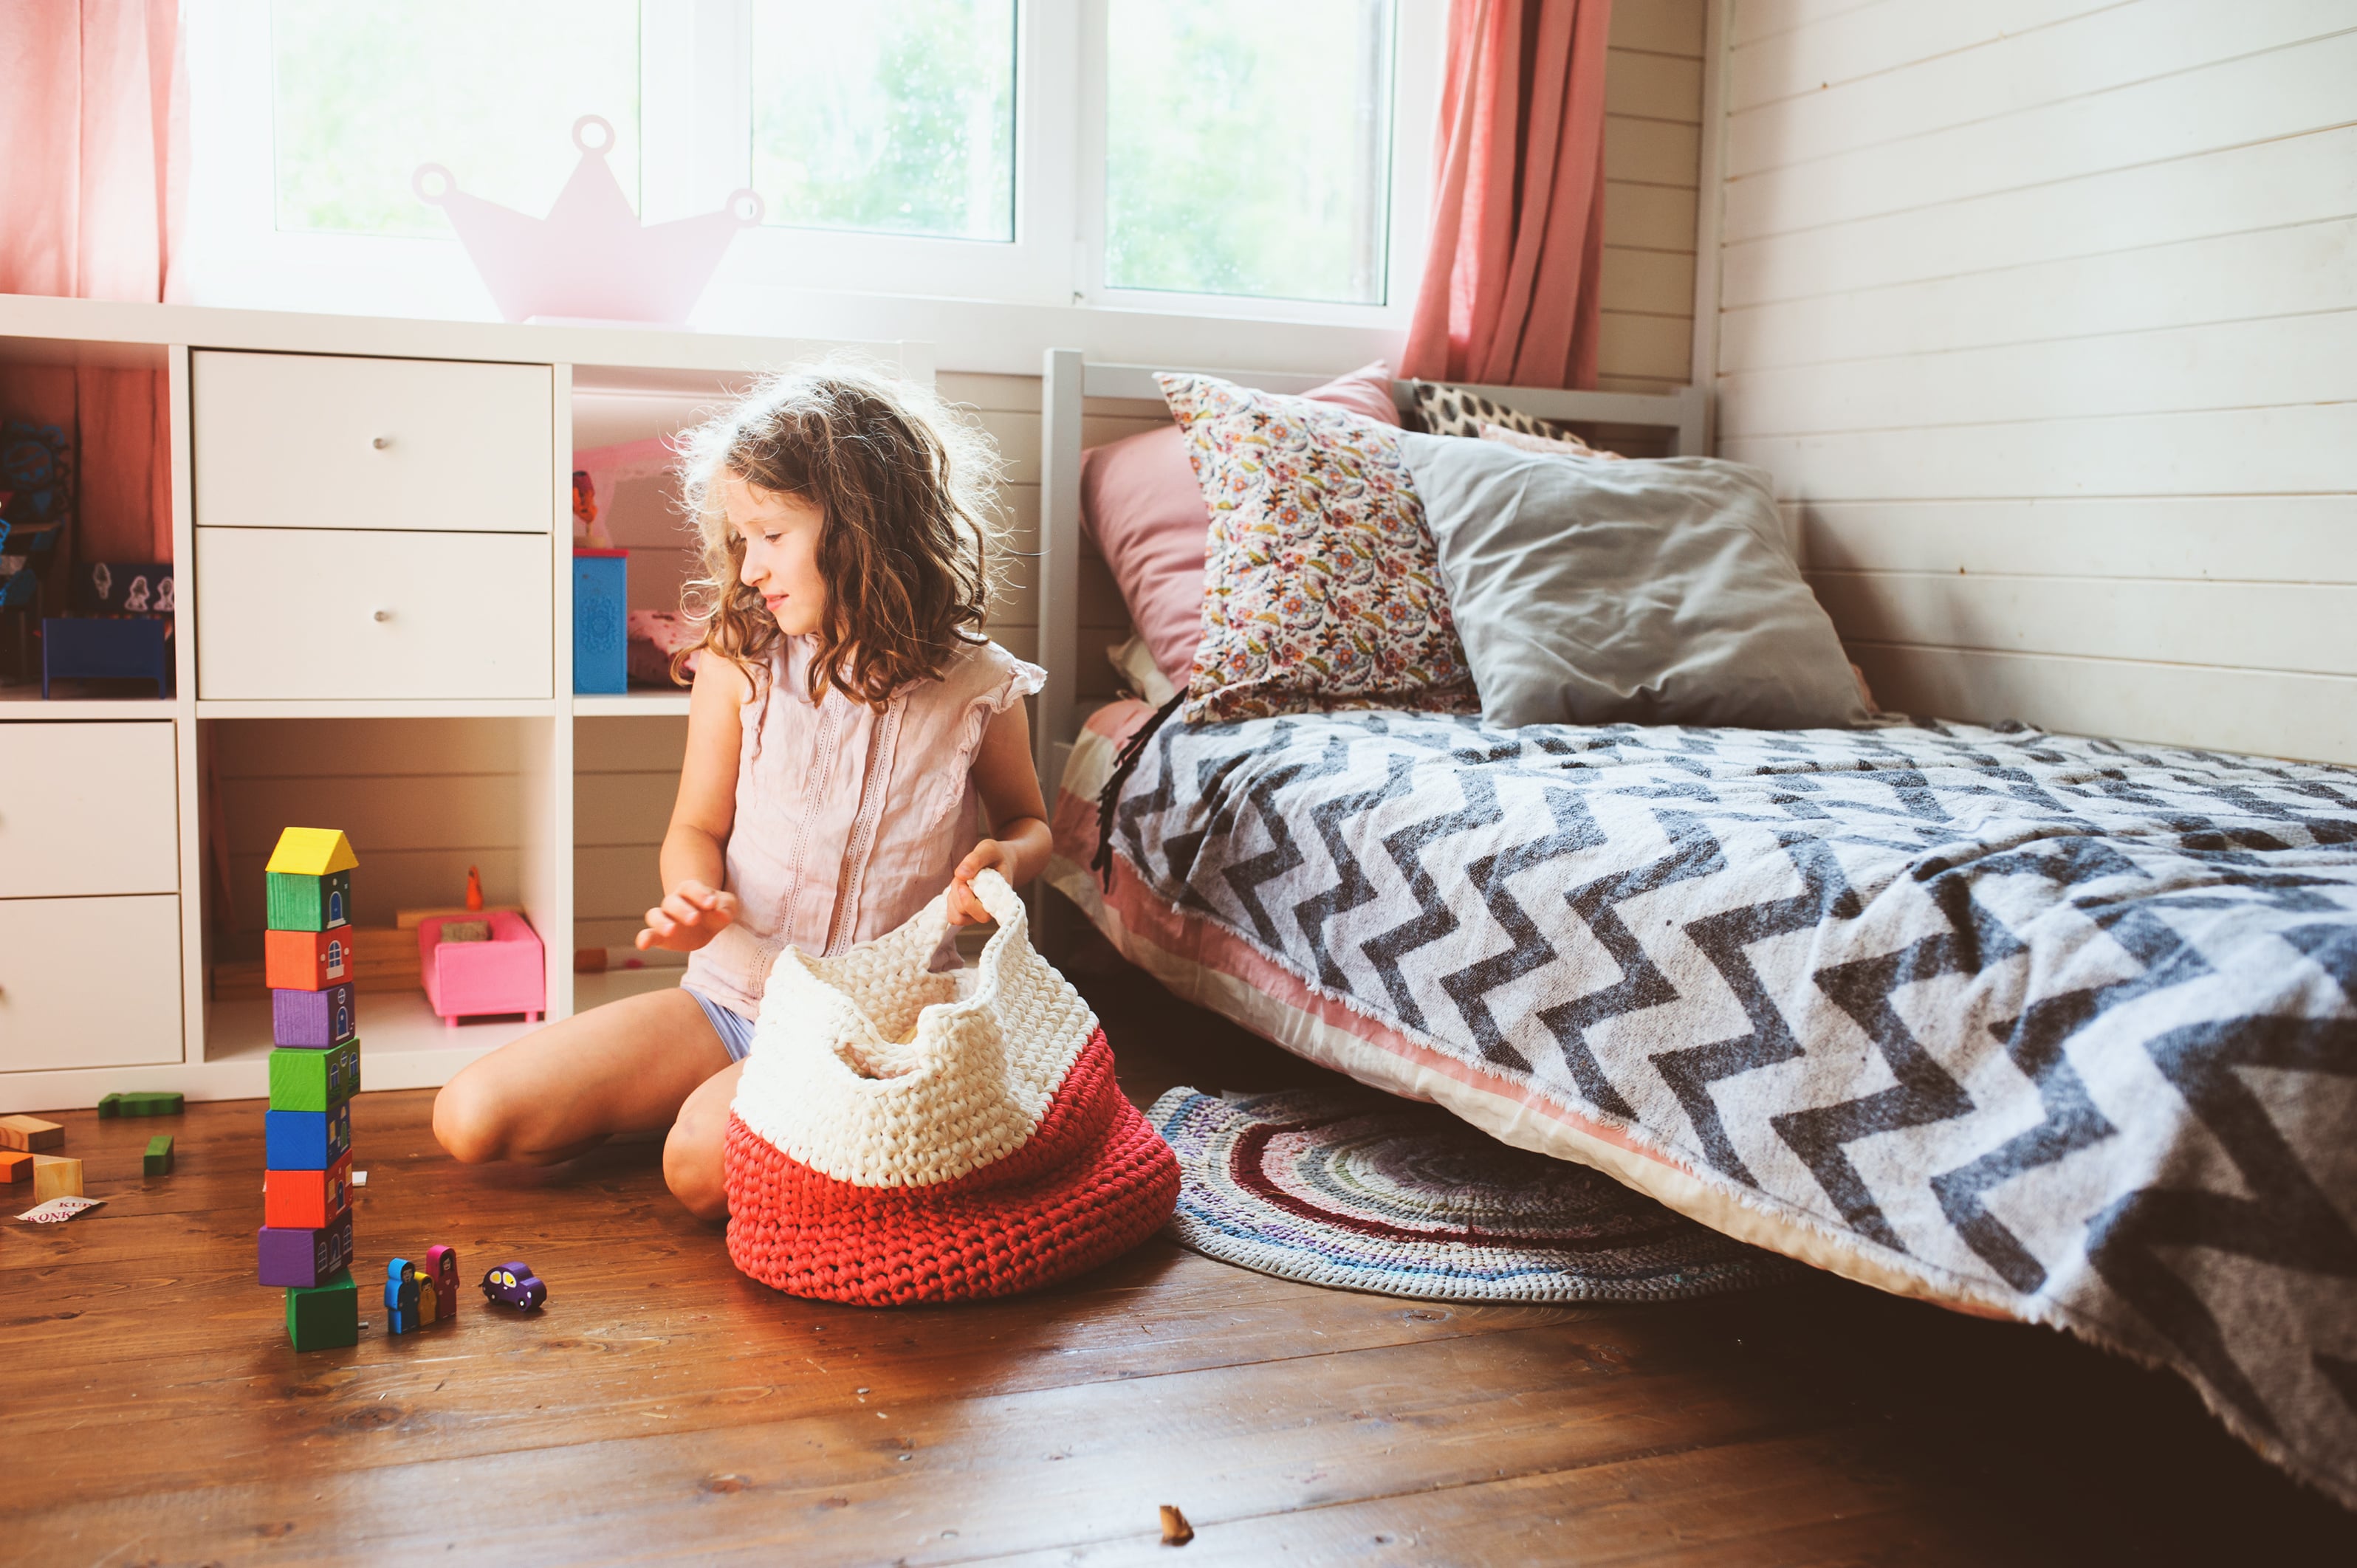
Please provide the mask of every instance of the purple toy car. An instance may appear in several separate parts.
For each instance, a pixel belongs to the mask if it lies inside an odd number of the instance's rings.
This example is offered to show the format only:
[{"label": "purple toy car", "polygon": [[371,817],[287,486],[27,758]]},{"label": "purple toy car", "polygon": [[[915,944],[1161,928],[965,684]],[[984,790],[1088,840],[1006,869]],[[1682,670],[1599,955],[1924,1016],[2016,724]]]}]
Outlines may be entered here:
[{"label": "purple toy car", "polygon": [[511,1261],[487,1271],[480,1286],[489,1303],[508,1305],[522,1311],[535,1311],[544,1303],[547,1294],[545,1283],[534,1275],[529,1264],[520,1261]]}]

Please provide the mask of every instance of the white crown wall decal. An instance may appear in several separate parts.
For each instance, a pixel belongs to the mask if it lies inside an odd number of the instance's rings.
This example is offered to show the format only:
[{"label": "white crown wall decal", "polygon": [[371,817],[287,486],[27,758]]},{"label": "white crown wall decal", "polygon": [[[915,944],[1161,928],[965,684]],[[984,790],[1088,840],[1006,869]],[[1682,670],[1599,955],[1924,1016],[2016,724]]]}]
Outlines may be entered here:
[{"label": "white crown wall decal", "polygon": [[606,160],[616,136],[608,121],[588,114],[575,122],[572,139],[583,156],[544,220],[461,192],[449,169],[436,163],[421,166],[413,176],[413,188],[421,199],[441,207],[505,320],[560,317],[670,324],[684,323],[737,231],[760,223],[763,199],[751,189],[737,189],[719,210],[652,225],[642,225]]}]

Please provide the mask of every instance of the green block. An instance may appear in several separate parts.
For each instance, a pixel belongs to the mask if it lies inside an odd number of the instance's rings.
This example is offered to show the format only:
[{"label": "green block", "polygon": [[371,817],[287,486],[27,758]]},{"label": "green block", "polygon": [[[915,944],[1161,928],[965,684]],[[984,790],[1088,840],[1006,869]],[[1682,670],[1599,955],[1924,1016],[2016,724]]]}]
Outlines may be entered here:
[{"label": "green block", "polygon": [[314,1287],[292,1287],[285,1290],[286,1325],[291,1343],[297,1351],[355,1346],[359,1330],[359,1293],[348,1266]]},{"label": "green block", "polygon": [[169,1175],[173,1167],[173,1141],[169,1136],[156,1135],[149,1140],[143,1156],[143,1174],[149,1178]]},{"label": "green block", "polygon": [[319,876],[274,872],[266,873],[266,923],[269,929],[318,931],[350,924],[350,872],[346,869]]},{"label": "green block", "polygon": [[139,1117],[183,1113],[185,1098],[181,1093],[167,1091],[128,1091],[107,1094],[100,1101],[96,1110],[100,1118]]},{"label": "green block", "polygon": [[272,1050],[269,1059],[269,1105],[272,1110],[325,1112],[348,1100],[360,1090],[360,1041],[356,1038],[328,1048],[282,1047]]}]

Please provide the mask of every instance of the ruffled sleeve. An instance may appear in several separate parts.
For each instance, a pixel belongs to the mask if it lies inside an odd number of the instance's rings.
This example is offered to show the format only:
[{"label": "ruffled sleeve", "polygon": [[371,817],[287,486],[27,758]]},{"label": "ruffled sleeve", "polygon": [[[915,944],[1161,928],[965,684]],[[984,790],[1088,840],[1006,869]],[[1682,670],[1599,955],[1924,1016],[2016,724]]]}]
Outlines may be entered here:
[{"label": "ruffled sleeve", "polygon": [[955,717],[948,727],[949,754],[942,765],[939,785],[923,820],[927,832],[941,822],[963,800],[976,754],[993,718],[1044,687],[1045,671],[1039,667],[1016,658],[995,642],[978,643],[942,680],[939,699]]}]

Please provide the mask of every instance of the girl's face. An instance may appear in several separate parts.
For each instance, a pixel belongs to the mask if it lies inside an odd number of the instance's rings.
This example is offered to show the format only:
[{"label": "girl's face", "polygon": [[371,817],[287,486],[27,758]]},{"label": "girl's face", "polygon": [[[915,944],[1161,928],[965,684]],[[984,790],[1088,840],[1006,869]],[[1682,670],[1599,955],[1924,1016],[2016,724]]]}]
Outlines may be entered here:
[{"label": "girl's face", "polygon": [[745,543],[739,581],[758,591],[782,631],[789,636],[811,635],[821,628],[827,596],[818,566],[818,548],[824,514],[822,507],[801,497],[758,489],[733,474],[724,479],[725,509],[728,522]]}]

